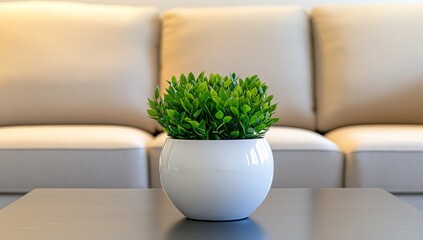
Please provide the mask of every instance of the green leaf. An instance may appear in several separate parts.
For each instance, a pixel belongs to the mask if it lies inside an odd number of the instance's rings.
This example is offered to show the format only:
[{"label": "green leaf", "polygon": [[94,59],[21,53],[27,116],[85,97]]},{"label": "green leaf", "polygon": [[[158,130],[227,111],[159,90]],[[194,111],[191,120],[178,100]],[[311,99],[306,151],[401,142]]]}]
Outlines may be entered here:
[{"label": "green leaf", "polygon": [[194,100],[195,99],[193,95],[191,93],[187,92],[184,93],[185,98],[191,99]]},{"label": "green leaf", "polygon": [[199,96],[199,98],[198,98],[200,102],[204,103],[204,101],[205,103],[207,99],[207,95],[204,93],[200,93]]},{"label": "green leaf", "polygon": [[[197,79],[201,81],[202,80],[204,79],[204,71],[202,71],[199,75]],[[194,80],[195,80],[195,79],[194,78]]]},{"label": "green leaf", "polygon": [[239,114],[239,110],[238,112],[237,108],[233,107],[230,107],[230,111],[236,116],[240,115]]},{"label": "green leaf", "polygon": [[194,118],[196,118],[201,114],[202,110],[203,109],[199,109],[193,114]]},{"label": "green leaf", "polygon": [[269,102],[273,99],[273,95],[271,95],[267,97],[265,101],[265,102]]},{"label": "green leaf", "polygon": [[232,79],[229,79],[225,81],[224,86],[226,88],[228,88],[230,85],[232,81],[230,80]]},{"label": "green leaf", "polygon": [[232,131],[230,134],[231,137],[233,138],[237,138],[239,135],[239,131]]},{"label": "green leaf", "polygon": [[206,129],[204,128],[206,128],[204,119],[200,121],[200,123],[199,127],[204,130]]},{"label": "green leaf", "polygon": [[255,132],[259,132],[265,129],[266,127],[266,125],[265,124],[262,124],[258,125],[255,129],[254,127]]},{"label": "green leaf", "polygon": [[249,124],[250,122],[250,125],[256,124],[257,120],[258,120],[257,116],[253,115],[250,119]]},{"label": "green leaf", "polygon": [[169,117],[174,118],[175,116],[175,111],[171,109],[167,109],[166,112]]},{"label": "green leaf", "polygon": [[217,119],[222,119],[224,115],[225,114],[221,111],[218,111],[215,115]]},{"label": "green leaf", "polygon": [[236,91],[238,95],[242,95],[243,93],[243,91],[240,85],[237,85],[236,89],[235,87],[235,93]]},{"label": "green leaf", "polygon": [[158,99],[160,95],[160,91],[158,86],[156,86],[155,91],[155,99],[157,100]]},{"label": "green leaf", "polygon": [[268,124],[269,126],[273,124],[278,122],[279,120],[279,118],[271,118],[270,120],[269,118]]},{"label": "green leaf", "polygon": [[249,89],[246,93],[246,97],[249,99],[253,98],[252,97],[251,91]]},{"label": "green leaf", "polygon": [[214,80],[219,81],[223,78],[222,77],[218,72],[216,75],[215,73],[216,79]]},{"label": "green leaf", "polygon": [[180,99],[180,102],[185,111],[190,112],[189,107],[189,101],[188,103],[186,99]]},{"label": "green leaf", "polygon": [[223,101],[226,101],[227,97],[227,93],[226,93],[225,89],[221,88],[218,93],[219,98]]},{"label": "green leaf", "polygon": [[178,125],[177,128],[179,131],[180,132],[188,132],[185,128],[180,125]]},{"label": "green leaf", "polygon": [[237,98],[233,98],[232,100],[231,98],[230,105],[229,103],[230,107],[238,108],[238,103],[239,105],[238,100]]},{"label": "green leaf", "polygon": [[217,93],[214,89],[210,89],[210,94],[213,98],[214,97],[218,98],[218,94]]},{"label": "green leaf", "polygon": [[200,100],[199,102],[198,98],[194,99],[194,101],[192,103],[194,109],[198,109],[200,104]]},{"label": "green leaf", "polygon": [[230,122],[232,119],[232,117],[230,116],[226,116],[223,118],[223,122],[226,123]]},{"label": "green leaf", "polygon": [[269,109],[270,112],[274,112],[276,110],[277,104],[274,104],[270,106]]},{"label": "green leaf", "polygon": [[157,111],[153,109],[148,109],[147,111],[149,116],[152,117],[157,117],[158,115]]},{"label": "green leaf", "polygon": [[243,105],[241,109],[242,111],[242,112],[246,113],[250,111],[251,109],[251,107],[247,105]]},{"label": "green leaf", "polygon": [[200,124],[196,121],[189,121],[189,123],[190,123],[192,127],[198,127]]},{"label": "green leaf", "polygon": [[214,83],[216,78],[216,75],[214,74],[210,74],[209,78],[209,82],[212,83]]},{"label": "green leaf", "polygon": [[147,99],[148,103],[151,108],[155,108],[155,107],[157,103],[157,102],[152,100],[148,98]]},{"label": "green leaf", "polygon": [[185,85],[187,81],[187,80],[184,74],[181,74],[180,79],[179,81],[181,85]]},{"label": "green leaf", "polygon": [[[178,82],[175,76],[172,76],[172,79],[170,83],[169,81],[170,86],[173,87],[173,86],[178,84]],[[181,80],[184,76],[185,77],[182,73],[180,78]]]},{"label": "green leaf", "polygon": [[188,80],[191,81],[195,81],[195,77],[193,73],[191,71],[188,75]]}]

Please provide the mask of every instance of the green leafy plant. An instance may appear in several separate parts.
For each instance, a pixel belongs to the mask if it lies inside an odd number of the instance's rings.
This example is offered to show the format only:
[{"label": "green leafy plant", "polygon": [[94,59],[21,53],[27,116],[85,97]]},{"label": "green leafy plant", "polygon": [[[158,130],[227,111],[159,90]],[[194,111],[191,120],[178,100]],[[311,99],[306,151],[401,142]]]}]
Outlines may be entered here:
[{"label": "green leafy plant", "polygon": [[273,95],[267,96],[267,91],[268,87],[255,75],[242,79],[234,74],[227,76],[222,76],[218,74],[212,74],[207,78],[203,72],[196,78],[192,72],[187,75],[181,74],[179,80],[174,75],[171,80],[165,94],[161,98],[158,86],[156,87],[154,100],[148,99],[149,106],[148,113],[149,117],[157,121],[168,135],[175,139],[197,139],[208,140],[231,139],[244,139],[261,138],[273,123],[275,123],[280,119],[272,117],[277,107],[277,104],[272,104]]}]

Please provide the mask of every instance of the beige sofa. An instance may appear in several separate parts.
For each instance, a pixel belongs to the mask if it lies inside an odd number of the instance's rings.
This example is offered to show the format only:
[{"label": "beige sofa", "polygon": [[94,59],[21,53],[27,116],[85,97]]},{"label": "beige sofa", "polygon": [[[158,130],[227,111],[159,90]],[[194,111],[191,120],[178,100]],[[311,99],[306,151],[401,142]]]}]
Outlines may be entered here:
[{"label": "beige sofa", "polygon": [[21,194],[38,187],[106,188],[123,187],[160,187],[158,172],[159,155],[166,137],[165,133],[158,133],[156,124],[146,117],[147,101],[157,83],[163,87],[170,76],[184,72],[235,72],[242,76],[257,74],[266,82],[279,105],[276,115],[282,120],[265,135],[274,151],[275,167],[274,187],[380,187],[414,202],[416,206],[423,207],[423,131],[423,51],[419,46],[423,39],[423,5],[323,5],[314,7],[310,13],[297,6],[246,7],[186,9],[171,9],[161,14],[152,7],[107,6],[76,3],[0,3],[0,191],[5,198],[10,194]]}]

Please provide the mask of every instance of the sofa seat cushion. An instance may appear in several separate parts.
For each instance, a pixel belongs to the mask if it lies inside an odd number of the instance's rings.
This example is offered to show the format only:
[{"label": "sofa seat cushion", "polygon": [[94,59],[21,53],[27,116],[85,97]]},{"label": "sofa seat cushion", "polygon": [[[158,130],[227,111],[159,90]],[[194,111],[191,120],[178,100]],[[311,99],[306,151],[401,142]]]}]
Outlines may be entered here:
[{"label": "sofa seat cushion", "polygon": [[97,124],[134,126],[151,132],[155,130],[155,122],[148,118],[146,112],[148,106],[146,98],[152,96],[158,75],[159,13],[152,7],[113,6],[65,2],[0,2],[0,126],[48,124]]},{"label": "sofa seat cushion", "polygon": [[272,149],[274,157],[274,174],[273,187],[289,187],[316,188],[343,187],[343,168],[344,166],[342,153],[335,144],[317,133],[308,130],[285,127],[271,127],[267,133],[266,137]]},{"label": "sofa seat cushion", "polygon": [[335,142],[343,152],[346,158],[346,176],[345,183],[347,187],[379,187],[394,193],[423,193],[423,125],[364,125],[341,128],[328,133],[326,137]]},{"label": "sofa seat cushion", "polygon": [[[342,154],[334,143],[314,132],[307,130],[295,128],[272,126],[266,135],[273,152],[274,158],[274,178],[272,187],[304,187],[308,188],[329,187],[343,187],[343,159]],[[148,146],[148,150],[150,165],[150,179],[151,187],[160,187],[158,164],[161,150],[167,136],[165,133],[160,133]]]},{"label": "sofa seat cushion", "polygon": [[316,91],[318,127],[319,131],[328,131],[345,126],[371,124],[423,124],[423,49],[421,45],[423,38],[423,4],[328,4],[315,7],[311,15],[314,29],[316,74]]},{"label": "sofa seat cushion", "polygon": [[213,8],[173,9],[165,12],[163,16],[161,61],[161,85],[162,89],[168,85],[167,80],[171,79],[172,75],[193,72],[197,75],[203,70],[207,75],[211,73],[229,74],[234,72],[242,77],[257,75],[269,85],[269,92],[274,95],[274,101],[280,103],[275,115],[281,119],[278,124],[286,126],[315,129],[315,118],[313,109],[312,84],[312,61],[309,19],[306,11],[299,6],[273,6],[271,7],[235,7]]},{"label": "sofa seat cushion", "polygon": [[0,127],[0,192],[26,192],[34,188],[93,188],[114,187],[118,188],[140,187],[148,187],[148,177],[146,153],[146,144],[152,140],[152,136],[144,131],[129,127],[111,126],[18,126],[16,127]]}]

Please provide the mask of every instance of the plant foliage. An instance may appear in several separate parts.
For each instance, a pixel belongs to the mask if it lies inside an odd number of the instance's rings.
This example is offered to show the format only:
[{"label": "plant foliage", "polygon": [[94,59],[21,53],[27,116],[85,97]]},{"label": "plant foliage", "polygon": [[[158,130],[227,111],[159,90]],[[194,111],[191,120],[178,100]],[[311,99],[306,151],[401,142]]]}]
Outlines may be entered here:
[{"label": "plant foliage", "polygon": [[273,95],[267,96],[267,91],[268,87],[255,75],[242,79],[234,74],[227,76],[222,76],[218,74],[212,74],[207,78],[203,72],[196,78],[192,72],[187,75],[181,74],[179,80],[174,75],[171,80],[165,94],[161,97],[159,92],[159,88],[156,87],[154,100],[148,99],[149,106],[148,113],[149,117],[157,121],[171,138],[178,139],[197,139],[208,140],[231,139],[250,139],[263,137],[266,132],[272,124],[277,122],[279,118],[272,118],[278,104],[272,104]]}]

